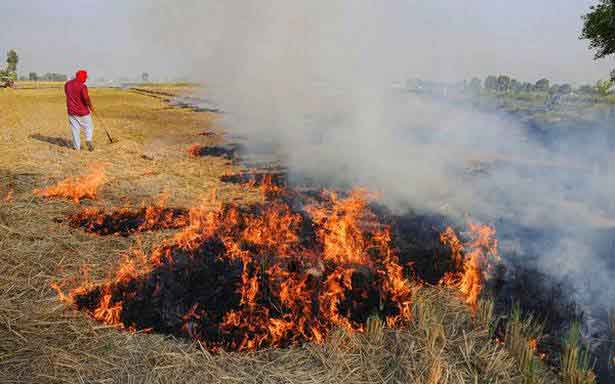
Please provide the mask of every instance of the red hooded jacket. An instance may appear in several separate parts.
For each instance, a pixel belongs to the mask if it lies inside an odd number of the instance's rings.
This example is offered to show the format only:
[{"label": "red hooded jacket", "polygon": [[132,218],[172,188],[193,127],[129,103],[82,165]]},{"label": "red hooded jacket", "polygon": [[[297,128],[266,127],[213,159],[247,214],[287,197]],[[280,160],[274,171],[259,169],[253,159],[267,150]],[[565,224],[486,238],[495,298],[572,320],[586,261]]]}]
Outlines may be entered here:
[{"label": "red hooded jacket", "polygon": [[90,102],[87,86],[85,84],[87,77],[87,73],[84,69],[76,72],[75,78],[65,83],[64,90],[65,90],[67,105],[67,110],[69,115],[80,116],[87,116],[90,112],[88,106]]}]

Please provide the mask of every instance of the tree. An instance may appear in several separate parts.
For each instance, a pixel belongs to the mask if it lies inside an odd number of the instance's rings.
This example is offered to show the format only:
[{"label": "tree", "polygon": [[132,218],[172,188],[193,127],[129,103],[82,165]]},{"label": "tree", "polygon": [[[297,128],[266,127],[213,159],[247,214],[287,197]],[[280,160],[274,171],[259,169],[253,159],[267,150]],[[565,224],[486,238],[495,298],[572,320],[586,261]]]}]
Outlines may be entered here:
[{"label": "tree", "polygon": [[510,89],[514,92],[517,93],[521,91],[522,89],[522,83],[515,79],[511,79],[510,85]]},{"label": "tree", "polygon": [[496,76],[488,76],[485,80],[485,88],[489,90],[496,90],[497,88],[497,80]]},{"label": "tree", "polygon": [[7,71],[12,72],[16,72],[19,59],[17,54],[15,50],[13,49],[12,49],[8,51],[7,56],[6,63],[7,61]]},{"label": "tree", "polygon": [[63,74],[55,73],[45,73],[40,79],[40,80],[47,81],[51,81],[58,82],[65,81],[67,80],[67,76]]},{"label": "tree", "polygon": [[476,95],[480,94],[480,93],[482,86],[482,82],[479,78],[473,77],[475,78],[472,78],[467,87],[470,91],[472,93]]},{"label": "tree", "polygon": [[142,77],[142,81],[144,82],[148,82],[149,80],[149,73],[145,72],[143,72],[141,76]]},{"label": "tree", "polygon": [[0,70],[0,88],[9,87],[13,87],[14,85],[15,80],[17,79],[16,72],[14,72],[6,70]]},{"label": "tree", "polygon": [[534,85],[528,82],[524,82],[521,86],[521,91],[526,92],[532,92],[534,88]]},{"label": "tree", "polygon": [[607,96],[610,92],[610,90],[614,83],[613,81],[609,79],[610,80],[598,80],[595,87],[598,93],[602,96]]},{"label": "tree", "polygon": [[579,93],[587,95],[591,95],[595,93],[596,92],[595,88],[590,85],[582,85],[578,90]]},{"label": "tree", "polygon": [[497,79],[497,90],[501,92],[508,92],[510,89],[511,80],[509,76],[504,75],[500,75]]},{"label": "tree", "polygon": [[36,72],[30,72],[28,77],[30,81],[38,81],[38,76]]},{"label": "tree", "polygon": [[538,80],[535,85],[535,90],[541,92],[546,92],[548,91],[550,87],[550,83],[548,79],[544,78],[539,80]]},{"label": "tree", "polygon": [[586,39],[590,41],[590,49],[596,49],[595,59],[598,59],[615,54],[615,0],[600,0],[599,4],[591,7],[589,13],[583,16],[584,26],[581,35],[581,39]]},{"label": "tree", "polygon": [[[591,7],[589,13],[583,16],[584,26],[580,38],[589,40],[589,45],[590,49],[596,50],[595,59],[600,59],[615,54],[615,0],[600,0],[599,4]],[[611,74],[611,79],[615,81],[615,69]]]},{"label": "tree", "polygon": [[566,84],[561,85],[559,89],[559,92],[564,94],[568,94],[572,93],[572,87],[571,85],[566,83]]}]

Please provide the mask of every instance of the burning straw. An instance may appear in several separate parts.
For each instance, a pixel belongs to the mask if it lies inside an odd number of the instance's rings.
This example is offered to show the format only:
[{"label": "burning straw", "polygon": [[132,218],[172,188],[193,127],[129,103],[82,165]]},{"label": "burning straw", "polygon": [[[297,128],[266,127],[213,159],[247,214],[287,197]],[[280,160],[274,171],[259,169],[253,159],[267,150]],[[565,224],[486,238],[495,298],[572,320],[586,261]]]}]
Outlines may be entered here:
[{"label": "burning straw", "polygon": [[116,235],[127,236],[134,233],[160,230],[167,229],[175,229],[184,227],[188,225],[188,211],[184,209],[174,208],[167,208],[166,203],[169,195],[162,195],[157,201],[152,204],[136,209],[127,207],[115,208],[109,212],[102,208],[85,208],[80,212],[73,214],[68,217],[68,224],[74,228],[82,228],[85,232],[101,235]]},{"label": "burning straw", "polygon": [[188,153],[190,157],[194,157],[195,158],[200,156],[200,153],[202,149],[202,145],[198,144],[199,143],[194,143],[188,147],[187,152]]},{"label": "burning straw", "polygon": [[74,177],[70,177],[53,186],[41,189],[34,189],[34,194],[44,197],[55,197],[71,199],[77,204],[83,199],[96,199],[97,193],[100,187],[106,182],[105,165],[103,164],[90,165],[90,173],[80,176]]},{"label": "burning straw", "polygon": [[[213,210],[197,208],[190,210],[190,224],[172,239],[155,248],[148,257],[126,258],[113,278],[99,286],[83,285],[72,290],[63,298],[71,305],[88,313],[96,320],[122,329],[164,332],[197,340],[209,350],[245,351],[273,347],[284,347],[308,341],[321,342],[336,328],[350,333],[363,332],[369,316],[378,316],[389,328],[406,326],[413,318],[412,308],[414,292],[423,282],[408,280],[391,239],[390,231],[368,207],[368,194],[357,189],[344,198],[330,192],[323,194],[321,200],[306,207],[304,211],[295,211],[282,199],[247,208],[224,204]],[[489,234],[473,239],[464,271],[459,273],[461,291],[472,305],[481,286],[474,282],[465,290],[467,275],[480,274],[482,242],[489,240]]]},{"label": "burning straw", "polygon": [[465,302],[475,309],[477,305],[482,289],[485,280],[488,279],[492,272],[492,267],[500,262],[500,258],[499,254],[495,228],[490,226],[468,223],[467,225],[469,230],[468,234],[469,240],[462,242],[451,227],[447,227],[445,231],[440,235],[440,241],[451,248],[452,255],[457,271],[452,273],[447,273],[442,280],[441,283],[445,285],[457,288],[466,298]]},{"label": "burning straw", "polygon": [[212,350],[251,350],[274,346],[285,346],[303,341],[322,341],[333,328],[340,327],[350,332],[361,331],[368,316],[373,313],[383,317],[389,326],[401,325],[411,319],[412,290],[409,281],[404,278],[387,229],[375,224],[375,217],[369,212],[365,198],[359,191],[339,200],[333,194],[322,204],[310,207],[313,219],[298,213],[282,202],[273,202],[247,210],[231,205],[208,211],[193,209],[190,214],[190,225],[170,242],[156,248],[150,257],[150,266],[140,271],[124,262],[114,280],[92,289],[77,288],[69,294],[70,302],[100,321],[123,328],[136,329],[151,328],[197,339]]}]

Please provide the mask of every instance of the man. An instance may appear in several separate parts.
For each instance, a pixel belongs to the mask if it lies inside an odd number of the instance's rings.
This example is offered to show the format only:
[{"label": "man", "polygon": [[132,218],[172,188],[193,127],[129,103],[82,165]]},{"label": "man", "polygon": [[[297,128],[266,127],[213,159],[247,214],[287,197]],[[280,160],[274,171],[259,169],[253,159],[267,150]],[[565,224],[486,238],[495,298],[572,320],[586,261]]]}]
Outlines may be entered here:
[{"label": "man", "polygon": [[80,150],[80,130],[83,129],[85,134],[87,146],[89,151],[94,151],[92,140],[93,132],[93,124],[90,112],[94,113],[94,108],[92,104],[88,93],[88,89],[85,83],[87,80],[87,73],[84,69],[76,72],[75,78],[66,82],[64,88],[66,97],[69,123],[72,131],[73,146],[75,150]]}]

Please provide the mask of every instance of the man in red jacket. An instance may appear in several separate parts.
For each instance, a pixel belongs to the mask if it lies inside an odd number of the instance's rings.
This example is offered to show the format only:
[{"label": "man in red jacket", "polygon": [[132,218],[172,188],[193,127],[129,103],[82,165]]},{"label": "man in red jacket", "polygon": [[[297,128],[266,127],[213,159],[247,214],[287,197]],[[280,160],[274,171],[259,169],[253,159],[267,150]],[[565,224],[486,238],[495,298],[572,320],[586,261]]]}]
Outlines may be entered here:
[{"label": "man in red jacket", "polygon": [[80,150],[80,130],[83,129],[85,134],[87,146],[90,152],[94,149],[92,141],[93,131],[94,128],[90,112],[94,113],[94,108],[92,104],[88,93],[88,89],[85,83],[87,80],[87,73],[84,69],[76,72],[75,78],[66,82],[64,88],[66,97],[69,123],[72,131],[73,145],[75,150]]}]

